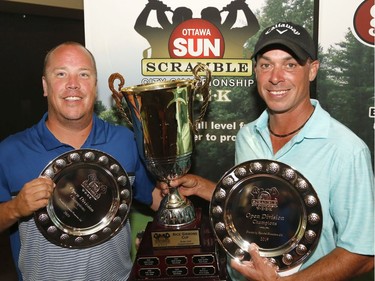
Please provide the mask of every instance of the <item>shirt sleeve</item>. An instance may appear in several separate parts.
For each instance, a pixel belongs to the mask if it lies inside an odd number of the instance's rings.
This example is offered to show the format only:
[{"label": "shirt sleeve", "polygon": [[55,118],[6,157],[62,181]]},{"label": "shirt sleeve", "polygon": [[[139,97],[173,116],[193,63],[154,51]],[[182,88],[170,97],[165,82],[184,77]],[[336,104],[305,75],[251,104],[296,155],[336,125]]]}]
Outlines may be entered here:
[{"label": "shirt sleeve", "polygon": [[331,196],[330,212],[337,228],[337,246],[344,248],[353,253],[368,255],[374,255],[374,179],[372,169],[370,153],[367,148],[364,148],[354,155],[349,154],[345,156],[354,159],[347,159],[344,161],[340,161],[340,165],[337,165],[338,169],[337,174],[334,179],[335,181]]},{"label": "shirt sleeve", "polygon": [[156,184],[156,182],[155,181],[147,171],[142,162],[139,160],[136,166],[135,177],[135,181],[133,187],[133,196],[134,200],[147,205],[151,205],[153,200],[152,195],[152,193]]}]

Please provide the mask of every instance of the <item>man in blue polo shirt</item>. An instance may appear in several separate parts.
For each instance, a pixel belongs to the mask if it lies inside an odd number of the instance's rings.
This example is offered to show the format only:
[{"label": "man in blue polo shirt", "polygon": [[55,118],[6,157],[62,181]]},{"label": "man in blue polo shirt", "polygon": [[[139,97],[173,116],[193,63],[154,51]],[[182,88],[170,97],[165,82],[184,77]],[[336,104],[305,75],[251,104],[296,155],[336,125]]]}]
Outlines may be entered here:
[{"label": "man in blue polo shirt", "polygon": [[[303,26],[288,22],[281,22],[264,29],[256,44],[253,57],[255,61],[254,69],[259,93],[268,107],[258,119],[241,128],[236,139],[236,164],[257,159],[268,159],[285,163],[295,168],[309,180],[317,193],[321,203],[323,216],[322,232],[316,249],[302,265],[281,273],[271,260],[260,256],[261,249],[251,243],[248,250],[252,260],[241,262],[231,260],[229,270],[232,280],[290,281],[349,280],[356,276],[374,269],[374,181],[370,152],[365,143],[346,127],[333,118],[320,105],[318,101],[310,98],[310,82],[315,79],[319,68],[314,41]],[[195,175],[187,175],[182,178],[169,182],[171,186],[180,186],[180,194],[187,196],[195,194],[210,201],[215,187],[214,183]],[[164,183],[162,188],[167,189]]]},{"label": "man in blue polo shirt", "polygon": [[39,176],[47,164],[59,155],[75,149],[87,148],[99,150],[110,155],[118,161],[127,173],[135,176],[133,192],[134,199],[156,210],[160,201],[160,195],[154,187],[155,183],[149,178],[143,165],[139,159],[133,133],[125,127],[112,125],[98,118],[93,112],[97,88],[97,74],[95,60],[91,53],[80,44],[73,42],[66,42],[53,49],[46,55],[42,80],[44,93],[48,103],[48,111],[38,124],[24,131],[11,136],[0,143],[0,232],[18,223],[20,230],[11,234],[11,245],[14,258],[20,273],[20,280],[36,281],[49,280],[127,280],[132,265],[130,253],[131,245],[130,227],[128,221],[115,236],[99,245],[81,249],[64,248],[50,243],[38,230],[33,217],[35,211],[46,206],[55,186],[54,182],[49,178]]}]

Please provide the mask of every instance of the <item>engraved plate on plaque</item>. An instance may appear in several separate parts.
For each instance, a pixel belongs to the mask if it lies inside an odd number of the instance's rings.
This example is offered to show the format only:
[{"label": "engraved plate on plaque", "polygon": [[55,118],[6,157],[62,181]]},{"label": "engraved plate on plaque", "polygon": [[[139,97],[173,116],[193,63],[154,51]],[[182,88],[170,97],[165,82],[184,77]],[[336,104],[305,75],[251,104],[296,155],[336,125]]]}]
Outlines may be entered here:
[{"label": "engraved plate on plaque", "polygon": [[34,214],[35,223],[47,240],[61,247],[74,248],[85,248],[100,244],[114,236],[121,228],[127,219],[132,198],[131,184],[128,175],[118,162],[111,156],[101,151],[90,149],[79,149],[62,154],[49,163],[42,172],[40,176],[49,177],[54,181],[56,186],[47,206],[38,210]]},{"label": "engraved plate on plaque", "polygon": [[147,279],[147,278],[158,277],[162,274],[161,273],[160,269],[156,268],[144,268],[139,270],[139,276],[140,276]]},{"label": "engraved plate on plaque", "polygon": [[266,160],[253,160],[238,165],[226,172],[217,185],[210,204],[210,217],[212,226],[219,243],[231,257],[241,260],[250,260],[250,256],[247,251],[249,244],[253,242],[258,245],[261,256],[266,257],[279,266],[280,271],[288,270],[300,264],[307,259],[316,247],[321,233],[323,217],[320,202],[315,191],[307,179],[293,168],[281,162]]},{"label": "engraved plate on plaque", "polygon": [[142,257],[138,259],[137,258],[137,263],[142,266],[155,266],[159,265],[159,259],[156,257]]},{"label": "engraved plate on plaque", "polygon": [[186,276],[188,273],[188,268],[186,267],[168,267],[166,270],[167,275],[170,276],[175,276],[173,277],[182,276]]},{"label": "engraved plate on plaque", "polygon": [[193,274],[197,276],[210,276],[215,274],[215,267],[213,266],[194,266],[193,269]]},{"label": "engraved plate on plaque", "polygon": [[214,256],[210,254],[211,255],[194,255],[192,258],[192,262],[195,264],[212,264],[215,260]]},{"label": "engraved plate on plaque", "polygon": [[185,256],[167,256],[165,259],[165,263],[168,265],[182,265],[187,264],[187,257]]},{"label": "engraved plate on plaque", "polygon": [[195,229],[191,230],[181,230],[159,231],[152,231],[151,234],[152,242],[152,246],[155,248],[180,247],[195,246],[200,246],[199,229]]}]

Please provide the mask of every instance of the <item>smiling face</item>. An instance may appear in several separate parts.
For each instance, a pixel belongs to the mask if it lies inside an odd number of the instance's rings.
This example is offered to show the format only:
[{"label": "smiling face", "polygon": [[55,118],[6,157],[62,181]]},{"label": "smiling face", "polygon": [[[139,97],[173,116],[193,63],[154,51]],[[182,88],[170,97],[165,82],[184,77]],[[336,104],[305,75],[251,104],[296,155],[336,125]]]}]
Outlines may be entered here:
[{"label": "smiling face", "polygon": [[94,105],[96,98],[97,87],[96,89],[97,80],[95,64],[92,57],[84,47],[76,44],[62,44],[50,53],[46,62],[44,74],[42,79],[44,94],[47,98],[48,102],[48,122],[54,122],[62,125],[76,123],[88,124],[92,119]]},{"label": "smiling face", "polygon": [[259,94],[266,103],[270,113],[280,114],[290,112],[302,110],[308,106],[311,106],[310,99],[310,82],[314,80],[317,74],[319,67],[319,62],[308,60],[303,66],[290,54],[287,51],[279,49],[273,49],[258,56],[255,69]]}]

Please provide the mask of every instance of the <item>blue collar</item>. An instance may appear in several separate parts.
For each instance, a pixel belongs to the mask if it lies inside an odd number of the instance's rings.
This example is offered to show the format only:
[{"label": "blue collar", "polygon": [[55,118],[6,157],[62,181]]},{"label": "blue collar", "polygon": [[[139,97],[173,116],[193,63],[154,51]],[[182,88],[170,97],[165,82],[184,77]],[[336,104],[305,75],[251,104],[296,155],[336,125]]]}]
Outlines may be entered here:
[{"label": "blue collar", "polygon": [[[61,143],[49,130],[46,125],[46,121],[48,117],[48,113],[45,113],[41,119],[36,126],[36,130],[40,140],[43,145],[47,151],[55,149],[63,146],[67,146],[67,144]],[[93,116],[93,126],[91,131],[83,146],[84,147],[89,147],[100,144],[105,143],[107,138],[107,127],[103,120],[99,119],[95,113]]]}]

